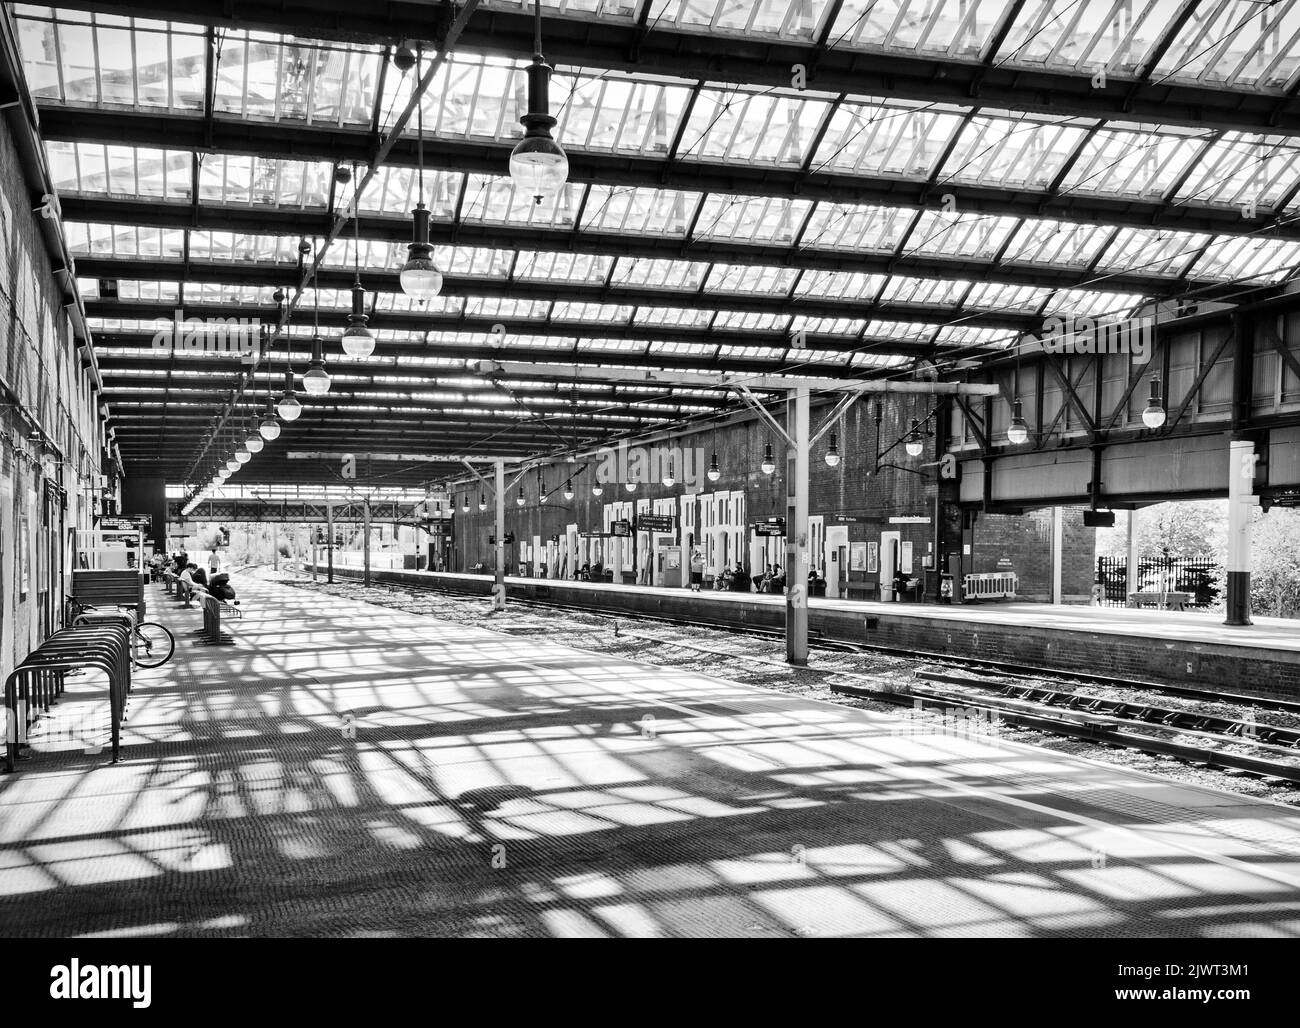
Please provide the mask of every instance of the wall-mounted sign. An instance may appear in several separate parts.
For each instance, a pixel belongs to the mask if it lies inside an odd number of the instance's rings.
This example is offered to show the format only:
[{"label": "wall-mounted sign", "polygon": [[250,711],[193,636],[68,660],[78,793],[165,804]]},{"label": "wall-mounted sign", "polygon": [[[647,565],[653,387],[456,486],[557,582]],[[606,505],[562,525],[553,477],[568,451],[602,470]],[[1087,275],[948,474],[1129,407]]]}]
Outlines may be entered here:
[{"label": "wall-mounted sign", "polygon": [[144,514],[140,515],[126,515],[102,516],[98,527],[103,531],[140,531],[146,533],[152,532],[152,515]]},{"label": "wall-mounted sign", "polygon": [[890,524],[930,524],[932,519],[928,516],[892,516],[888,519]]},{"label": "wall-mounted sign", "polygon": [[833,521],[844,524],[859,523],[865,520],[863,516],[859,515],[843,513],[836,513],[831,516]]},{"label": "wall-mounted sign", "polygon": [[674,515],[638,514],[636,521],[638,531],[661,533],[673,532],[675,528],[675,519]]},{"label": "wall-mounted sign", "polygon": [[850,570],[856,572],[865,572],[867,569],[867,543],[863,542],[850,542]]}]

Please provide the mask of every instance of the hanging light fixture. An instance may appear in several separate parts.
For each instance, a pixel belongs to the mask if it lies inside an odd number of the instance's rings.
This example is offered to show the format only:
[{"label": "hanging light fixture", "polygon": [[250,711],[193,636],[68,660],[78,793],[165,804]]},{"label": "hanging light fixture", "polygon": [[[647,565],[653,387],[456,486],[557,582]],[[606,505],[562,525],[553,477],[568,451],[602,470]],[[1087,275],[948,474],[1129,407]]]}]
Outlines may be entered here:
[{"label": "hanging light fixture", "polygon": [[235,452],[234,459],[240,464],[245,464],[252,460],[252,454],[246,448],[242,447]]},{"label": "hanging light fixture", "polygon": [[469,499],[467,494],[463,494],[462,499],[462,510],[464,513],[468,513],[470,509]]},{"label": "hanging light fixture", "polygon": [[348,318],[348,326],[342,335],[342,348],[348,356],[359,359],[368,358],[375,350],[375,337],[372,330],[367,327],[368,319],[365,313],[365,291],[361,283],[359,265],[360,246],[359,239],[359,196],[354,196],[354,254],[355,274],[354,283],[351,290],[352,302],[352,310]]},{"label": "hanging light fixture", "polygon": [[776,467],[773,454],[773,449],[771,443],[765,444],[764,456],[760,466],[762,472],[766,475],[770,475],[774,473]]},{"label": "hanging light fixture", "polygon": [[634,493],[637,488],[637,483],[630,481],[625,484],[625,490],[629,493]]},{"label": "hanging light fixture", "polygon": [[829,446],[824,458],[826,465],[832,468],[837,467],[840,463],[841,458],[838,451],[837,442],[837,433],[831,432]]},{"label": "hanging light fixture", "polygon": [[598,481],[592,485],[591,490],[593,495],[598,497],[603,494],[603,485]]},{"label": "hanging light fixture", "polygon": [[1166,412],[1162,402],[1160,382],[1158,376],[1153,376],[1150,383],[1149,401],[1141,416],[1144,424],[1149,428],[1156,429],[1162,426],[1166,420]]},{"label": "hanging light fixture", "polygon": [[296,420],[302,412],[302,405],[296,396],[293,380],[293,371],[287,368],[286,372],[284,393],[276,407],[277,412],[282,421],[289,422]]},{"label": "hanging light fixture", "polygon": [[250,428],[244,442],[244,447],[254,454],[260,453],[263,450],[265,443],[255,423]]},{"label": "hanging light fixture", "polygon": [[666,487],[671,488],[675,483],[675,477],[673,469],[673,463],[671,458],[669,458],[661,479],[662,484]]},{"label": "hanging light fixture", "polygon": [[1023,416],[1022,401],[1016,400],[1013,404],[1013,415],[1007,430],[1007,440],[1014,445],[1020,445],[1027,441],[1029,434],[1028,426]]},{"label": "hanging light fixture", "polygon": [[520,120],[525,128],[524,138],[514,147],[509,160],[509,174],[517,188],[540,204],[544,198],[555,194],[567,181],[568,161],[564,151],[551,135],[551,129],[557,122],[549,113],[549,79],[551,71],[542,54],[540,0],[535,0],[535,50],[532,64],[528,71],[528,111]]},{"label": "hanging light fixture", "polygon": [[574,499],[574,490],[572,484],[571,479],[567,479],[564,487],[563,496],[566,501]]},{"label": "hanging light fixture", "polygon": [[303,376],[303,387],[308,394],[315,396],[323,395],[328,392],[332,379],[326,370],[324,360],[324,340],[318,335],[314,335],[312,342],[312,358],[308,369]]},{"label": "hanging light fixture", "polygon": [[525,505],[526,501],[524,489],[522,485],[519,488],[516,500],[517,505],[521,507]]},{"label": "hanging light fixture", "polygon": [[259,434],[267,441],[274,441],[280,434],[281,429],[275,414],[275,407],[272,399],[268,396],[267,408],[258,426]]},{"label": "hanging light fixture", "polygon": [[319,285],[313,272],[313,324],[312,355],[308,370],[303,374],[303,388],[309,395],[318,396],[328,392],[331,384],[331,378],[326,369],[324,358],[324,341],[319,332]]},{"label": "hanging light fixture", "polygon": [[911,428],[905,439],[905,449],[908,455],[914,457],[919,456],[922,452],[924,448],[924,444],[920,429],[919,419],[913,418],[911,424]]},{"label": "hanging light fixture", "polygon": [[547,502],[548,496],[545,488],[544,479],[540,472],[537,477],[537,482],[539,497],[539,503],[544,504]]},{"label": "hanging light fixture", "polygon": [[[409,296],[423,303],[437,296],[442,288],[443,276],[431,259],[433,248],[430,242],[429,211],[424,205],[423,166],[423,103],[421,98],[417,103],[417,144],[418,190],[417,206],[412,210],[413,226],[413,240],[408,246],[408,259],[400,271],[399,279],[402,290]],[[420,80],[419,64],[423,53],[421,49],[416,55],[417,72],[416,79]]]},{"label": "hanging light fixture", "polygon": [[717,453],[713,451],[711,462],[707,471],[707,477],[710,482],[717,482],[721,476]]}]

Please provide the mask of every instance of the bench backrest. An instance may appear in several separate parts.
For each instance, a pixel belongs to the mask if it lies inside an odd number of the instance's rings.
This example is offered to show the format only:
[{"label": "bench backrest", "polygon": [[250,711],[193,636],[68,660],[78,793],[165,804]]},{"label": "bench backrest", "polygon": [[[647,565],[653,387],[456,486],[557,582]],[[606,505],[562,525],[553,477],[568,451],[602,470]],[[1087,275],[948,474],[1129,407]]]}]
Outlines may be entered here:
[{"label": "bench backrest", "polygon": [[122,605],[140,605],[143,601],[143,578],[137,570],[73,570],[71,595],[77,601],[99,606]]}]

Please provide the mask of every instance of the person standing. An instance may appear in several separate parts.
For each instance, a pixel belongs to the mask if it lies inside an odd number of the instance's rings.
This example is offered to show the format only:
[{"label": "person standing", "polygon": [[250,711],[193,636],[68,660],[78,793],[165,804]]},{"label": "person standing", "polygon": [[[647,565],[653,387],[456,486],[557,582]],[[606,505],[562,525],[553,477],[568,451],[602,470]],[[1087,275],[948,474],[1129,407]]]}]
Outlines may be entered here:
[{"label": "person standing", "polygon": [[220,561],[215,546],[210,553],[209,562],[209,575],[214,576],[220,571]]},{"label": "person standing", "polygon": [[689,572],[691,591],[701,591],[704,566],[704,554],[700,548],[694,547],[691,551]]}]

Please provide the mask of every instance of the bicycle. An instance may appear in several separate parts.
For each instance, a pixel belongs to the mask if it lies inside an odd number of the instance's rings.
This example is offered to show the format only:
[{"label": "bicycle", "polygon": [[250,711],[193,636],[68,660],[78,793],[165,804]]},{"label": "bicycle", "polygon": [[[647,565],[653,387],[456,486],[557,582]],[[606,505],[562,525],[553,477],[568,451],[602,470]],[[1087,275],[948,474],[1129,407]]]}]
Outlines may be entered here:
[{"label": "bicycle", "polygon": [[133,609],[120,607],[116,612],[102,611],[94,605],[73,600],[68,602],[73,612],[72,625],[89,624],[95,621],[116,618],[126,618],[131,628],[132,663],[137,667],[151,669],[163,666],[172,657],[175,647],[174,635],[160,623],[145,621],[137,621]]}]

